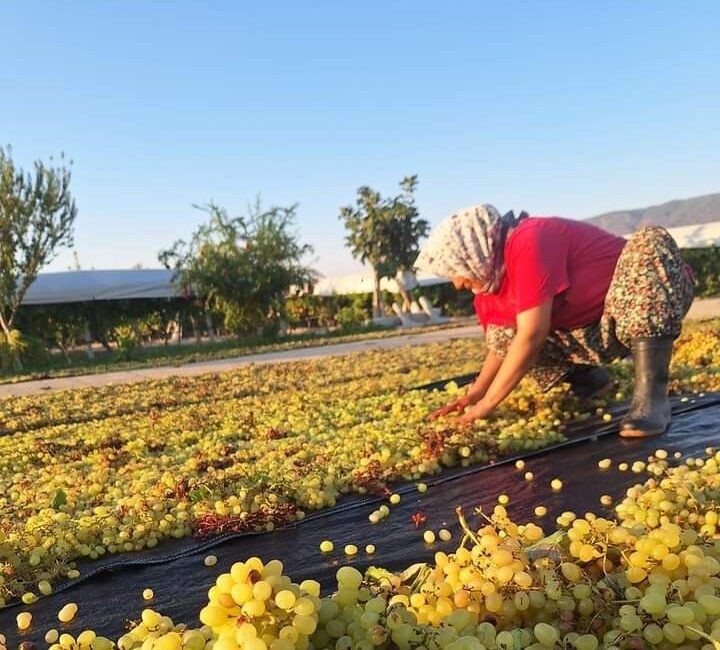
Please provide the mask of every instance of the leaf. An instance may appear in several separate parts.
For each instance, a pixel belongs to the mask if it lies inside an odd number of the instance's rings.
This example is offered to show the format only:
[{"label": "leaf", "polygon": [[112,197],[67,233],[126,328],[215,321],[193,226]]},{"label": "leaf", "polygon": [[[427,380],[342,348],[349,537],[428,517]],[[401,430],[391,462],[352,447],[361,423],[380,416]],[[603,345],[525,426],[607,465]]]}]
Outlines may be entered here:
[{"label": "leaf", "polygon": [[372,581],[375,581],[381,584],[386,584],[387,586],[391,586],[393,577],[395,577],[395,574],[387,570],[380,567],[370,566],[365,573],[366,578]]},{"label": "leaf", "polygon": [[209,499],[212,495],[212,491],[208,487],[203,485],[189,492],[189,498],[192,503],[196,503],[205,499]]},{"label": "leaf", "polygon": [[67,503],[67,495],[62,489],[58,489],[56,493],[52,503],[52,508],[57,510],[61,506]]},{"label": "leaf", "polygon": [[528,557],[533,560],[545,557],[550,557],[558,560],[561,556],[559,545],[565,536],[565,531],[560,530],[550,535],[527,547],[525,550]]},{"label": "leaf", "polygon": [[406,583],[414,581],[418,576],[421,573],[428,568],[427,563],[417,563],[408,567],[403,571],[399,574],[402,582]]}]

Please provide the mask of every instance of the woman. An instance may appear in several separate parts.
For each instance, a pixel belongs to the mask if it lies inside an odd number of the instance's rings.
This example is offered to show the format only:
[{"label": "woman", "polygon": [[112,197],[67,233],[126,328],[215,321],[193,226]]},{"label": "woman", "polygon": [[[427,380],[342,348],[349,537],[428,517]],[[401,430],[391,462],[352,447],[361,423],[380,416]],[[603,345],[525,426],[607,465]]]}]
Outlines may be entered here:
[{"label": "woman", "polygon": [[433,418],[460,411],[459,422],[466,423],[489,416],[526,374],[534,378],[543,391],[565,380],[577,395],[584,397],[597,395],[610,388],[610,375],[599,366],[632,353],[635,377],[633,398],[628,413],[622,421],[620,436],[642,437],[662,434],[669,426],[671,414],[667,391],[668,371],[673,343],[693,299],[693,276],[670,235],[661,227],[647,227],[624,239],[584,222],[553,217],[501,216],[492,205],[478,205],[448,217],[433,232],[415,264],[420,268],[451,279],[457,289],[470,289],[476,294],[475,309],[486,331],[487,353],[481,372],[465,396],[433,413]]}]

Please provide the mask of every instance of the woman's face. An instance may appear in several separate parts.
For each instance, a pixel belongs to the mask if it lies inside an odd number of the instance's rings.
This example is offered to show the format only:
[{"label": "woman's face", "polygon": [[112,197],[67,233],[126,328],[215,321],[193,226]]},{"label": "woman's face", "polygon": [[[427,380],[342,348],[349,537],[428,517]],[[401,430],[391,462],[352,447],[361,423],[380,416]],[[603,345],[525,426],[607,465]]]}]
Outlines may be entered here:
[{"label": "woman's face", "polygon": [[472,280],[472,279],[461,276],[453,276],[451,280],[456,290],[462,290],[464,289],[469,290],[476,294],[482,293],[483,288],[484,288],[482,283],[476,280]]}]

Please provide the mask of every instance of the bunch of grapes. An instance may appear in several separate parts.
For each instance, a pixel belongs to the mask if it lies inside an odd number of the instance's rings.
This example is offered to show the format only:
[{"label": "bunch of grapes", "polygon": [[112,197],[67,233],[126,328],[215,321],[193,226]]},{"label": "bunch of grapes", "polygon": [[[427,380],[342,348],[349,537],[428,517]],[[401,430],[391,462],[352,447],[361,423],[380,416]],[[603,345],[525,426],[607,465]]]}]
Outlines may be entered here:
[{"label": "bunch of grapes", "polygon": [[233,564],[229,573],[221,574],[209,592],[209,603],[200,611],[200,622],[212,629],[215,640],[213,647],[217,650],[264,650],[268,648],[279,650],[305,649],[309,644],[309,637],[317,629],[320,604],[320,584],[310,579],[298,585],[282,573],[284,565],[278,560],[272,560],[265,565],[259,558],[251,558],[247,561]]}]

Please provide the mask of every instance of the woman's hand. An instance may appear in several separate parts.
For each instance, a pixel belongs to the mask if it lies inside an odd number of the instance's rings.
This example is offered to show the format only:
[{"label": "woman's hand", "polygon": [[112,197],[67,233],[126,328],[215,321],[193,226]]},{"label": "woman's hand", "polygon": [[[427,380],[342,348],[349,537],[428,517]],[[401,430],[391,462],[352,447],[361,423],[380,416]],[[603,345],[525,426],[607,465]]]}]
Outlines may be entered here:
[{"label": "woman's hand", "polygon": [[430,414],[429,418],[433,420],[446,415],[457,412],[462,413],[465,409],[481,400],[494,378],[502,364],[502,358],[496,355],[492,351],[488,351],[481,371],[475,381],[469,389],[466,395],[439,409]]},{"label": "woman's hand", "polygon": [[429,417],[433,420],[449,414],[456,412],[460,413],[464,411],[471,402],[468,396],[464,396],[441,408],[431,413]]},{"label": "woman's hand", "polygon": [[490,416],[494,408],[483,400],[479,401],[456,420],[457,424],[463,425],[471,423],[478,419],[484,419]]}]

